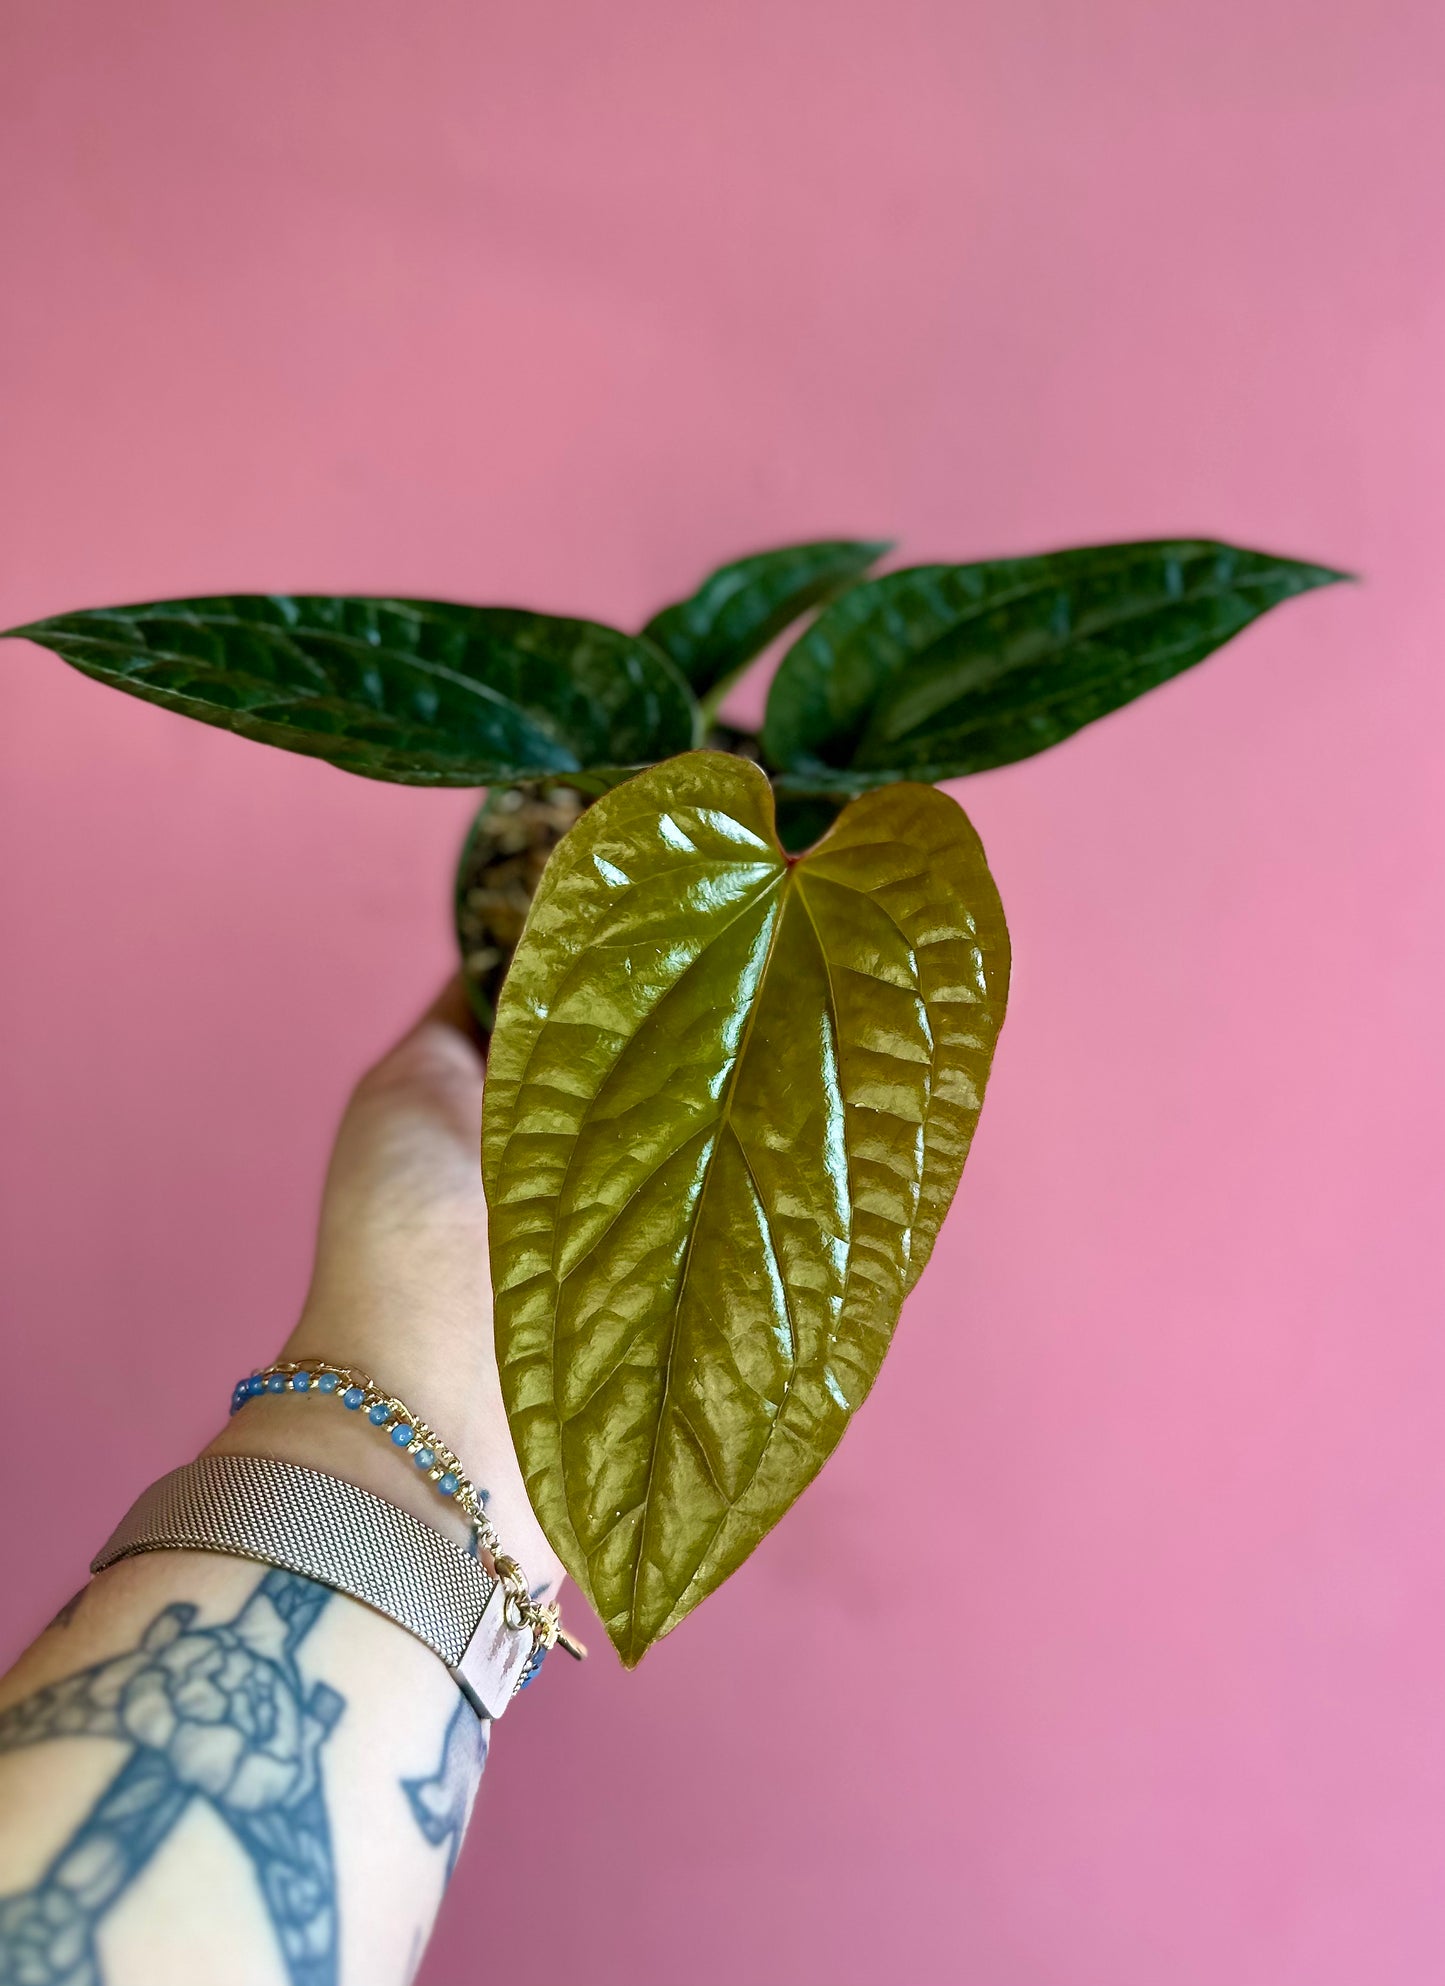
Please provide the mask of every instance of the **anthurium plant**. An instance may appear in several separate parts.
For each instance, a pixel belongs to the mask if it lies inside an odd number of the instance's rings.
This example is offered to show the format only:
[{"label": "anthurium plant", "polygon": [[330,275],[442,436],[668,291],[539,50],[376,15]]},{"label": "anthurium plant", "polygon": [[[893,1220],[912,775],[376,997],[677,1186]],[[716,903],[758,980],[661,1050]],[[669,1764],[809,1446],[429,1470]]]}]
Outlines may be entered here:
[{"label": "anthurium plant", "polygon": [[[905,1298],[925,1268],[969,1151],[1008,997],[1009,934],[980,841],[962,808],[934,784],[1032,756],[1199,662],[1269,608],[1343,574],[1209,541],[1136,543],[869,575],[889,546],[836,540],[770,551],[726,565],[638,632],[527,611],[398,599],[265,596],[202,598],[65,614],[14,630],[100,681],[185,715],[385,781],[489,789],[464,848],[456,895],[462,957],[478,1021],[491,1032],[482,1160],[489,1210],[497,1353],[514,1440],[540,1522],[629,1666],[736,1569],[822,1467],[876,1378]],[[759,735],[719,721],[721,698],[772,641],[811,614],[774,673]]]}]

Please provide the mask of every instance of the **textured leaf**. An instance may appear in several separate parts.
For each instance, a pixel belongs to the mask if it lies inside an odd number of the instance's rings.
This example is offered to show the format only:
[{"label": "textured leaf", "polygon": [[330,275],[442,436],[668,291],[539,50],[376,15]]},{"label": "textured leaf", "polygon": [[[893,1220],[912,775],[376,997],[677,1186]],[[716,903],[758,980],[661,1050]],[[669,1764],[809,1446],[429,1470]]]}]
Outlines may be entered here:
[{"label": "textured leaf", "polygon": [[895,778],[942,779],[1002,765],[1038,752],[1197,663],[1274,604],[1346,575],[1208,541],[1173,541],[1086,548],[1033,558],[911,568],[858,586],[822,614],[785,656],[772,685],[763,736],[769,762],[790,774],[785,791],[849,791]]},{"label": "textured leaf", "polygon": [[709,576],[692,596],[661,611],[648,625],[644,633],[671,656],[699,697],[721,686],[805,611],[854,582],[890,548],[887,542],[832,541],[778,548],[725,565]]},{"label": "textured leaf", "polygon": [[684,749],[694,741],[695,704],[672,664],[649,642],[598,624],[513,610],[405,600],[255,595],[187,600],[68,614],[11,631],[51,649],[82,672],[157,704],[257,740],[325,759],[348,771],[406,784],[471,786],[592,769],[591,790],[602,790],[628,769]]},{"label": "textured leaf", "polygon": [[851,804],[809,856],[789,863],[774,840],[770,787],[757,767],[730,756],[694,752],[644,773],[593,805],[551,856],[501,997],[488,1077],[483,1140],[500,1370],[509,1418],[535,1509],[553,1544],[630,1665],[736,1568],[819,1470],[876,1376],[904,1297],[922,1270],[958,1180],[977,1118],[1007,991],[1009,942],[979,839],[954,801],[928,787],[902,783]]}]

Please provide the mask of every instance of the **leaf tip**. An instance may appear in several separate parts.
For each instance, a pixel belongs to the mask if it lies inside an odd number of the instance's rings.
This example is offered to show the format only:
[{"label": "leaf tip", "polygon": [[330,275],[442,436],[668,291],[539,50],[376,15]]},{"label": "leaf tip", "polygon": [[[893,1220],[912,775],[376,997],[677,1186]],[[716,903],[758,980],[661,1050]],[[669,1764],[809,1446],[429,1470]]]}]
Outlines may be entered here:
[{"label": "leaf tip", "polygon": [[1337,584],[1360,584],[1360,575],[1344,569],[1338,569],[1307,561],[1283,562],[1292,565],[1303,590],[1312,590]]},{"label": "leaf tip", "polygon": [[608,1638],[624,1669],[631,1672],[636,1670],[659,1637],[647,1634],[641,1623],[633,1615],[625,1614],[604,1623]]}]

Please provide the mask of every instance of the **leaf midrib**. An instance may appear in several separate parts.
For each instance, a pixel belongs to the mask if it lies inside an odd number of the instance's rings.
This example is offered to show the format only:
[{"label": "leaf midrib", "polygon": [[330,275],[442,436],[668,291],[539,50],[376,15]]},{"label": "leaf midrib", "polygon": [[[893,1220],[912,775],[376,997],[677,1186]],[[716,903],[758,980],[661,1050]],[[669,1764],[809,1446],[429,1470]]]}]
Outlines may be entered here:
[{"label": "leaf midrib", "polygon": [[[1056,569],[1050,576],[1037,572],[1028,580],[987,595],[962,610],[918,650],[907,649],[887,673],[884,683],[893,681],[902,662],[914,663],[926,658],[931,649],[965,627],[1001,609],[1008,608],[1057,589],[1065,577]],[[842,652],[866,637],[868,622],[863,617],[850,624],[837,642],[830,640],[826,614],[804,633],[792,653],[815,666],[820,687],[834,676]],[[1088,566],[1089,575],[1115,575],[1164,556],[1168,546],[1179,544],[1196,548],[1179,559],[1180,566],[1191,566],[1236,549],[1216,541],[1162,540],[1136,546],[1114,559],[1097,559]],[[1298,570],[1297,562],[1279,560],[1263,571],[1250,571],[1229,583],[1228,591],[1265,583],[1283,570]],[[920,585],[924,574],[939,578],[957,572],[956,566],[915,567],[875,582],[878,587],[906,578]],[[1212,597],[1197,590],[1186,597],[1197,599]],[[1056,555],[1061,559],[1079,556],[1067,553]],[[842,610],[846,612],[849,596],[845,596]],[[785,657],[783,667],[793,658]]]},{"label": "leaf midrib", "polygon": [[[842,1035],[831,959],[806,896],[806,858],[794,864],[787,879],[804,911],[822,963],[827,990],[829,1019],[835,1045],[849,1165],[849,1263],[837,1314],[839,1320],[846,1314],[847,1296],[853,1273],[852,1227],[853,1209],[851,1148],[847,1144],[848,1105],[842,1090]],[[794,1388],[801,1362],[784,1279],[784,1299],[794,1344],[794,1358],[775,1413],[771,1419],[751,1472],[709,1533],[690,1578],[669,1609],[668,1620],[678,1617],[686,1596],[696,1582],[723,1527],[749,1493],[761,1470],[777,1432],[782,1427],[785,1410]],[[728,1125],[747,1170],[775,1259],[778,1253],[772,1238],[772,1223],[746,1149],[732,1124]],[[829,1349],[838,1341],[836,1328],[830,1328],[827,1341]],[[885,912],[911,949],[911,943],[885,907]],[[758,999],[760,1005],[763,981],[760,976]],[[866,897],[867,893],[847,884],[858,894]],[[784,906],[779,913],[779,929],[782,922]],[[635,1590],[631,1617],[635,1618]]]},{"label": "leaf midrib", "polygon": [[[1216,588],[1200,588],[1179,599],[1159,601],[1115,616],[1097,630],[1057,637],[1024,663],[1003,662],[989,687],[998,688],[1017,668],[1055,666],[1069,651],[1108,641],[1113,632],[1176,608],[1225,598],[1241,588],[1222,585]],[[1007,713],[1010,720],[1051,708],[1070,694],[1068,686],[1062,686]],[[976,692],[968,691],[950,699],[936,711],[885,742],[896,746],[916,736],[923,727],[932,724],[955,704]],[[939,633],[922,649],[904,659],[910,664],[925,662],[930,650],[941,645],[977,616],[969,616]],[[853,763],[858,765],[887,710],[886,691],[865,731]],[[1193,644],[1186,640],[1152,651],[1156,659],[1170,659]],[[983,714],[975,726],[952,726],[954,734],[999,721],[997,715]],[[1092,674],[1073,687],[1076,693],[1092,686],[1100,677]],[[887,689],[898,682],[898,669],[893,669],[886,680]],[[1213,645],[1217,648],[1234,637],[1231,633]],[[1140,667],[1150,666],[1143,656],[1136,658]],[[1245,622],[1233,634],[1242,633]]]},{"label": "leaf midrib", "polygon": [[[649,1012],[649,1017],[670,995],[681,981],[711,949],[714,944],[772,890],[781,889],[786,886],[789,874],[782,851],[775,847],[770,852],[783,867],[777,869],[768,883],[747,898],[735,912],[709,939]],[[563,1430],[585,1409],[585,1404],[566,1417],[562,1415],[557,1391],[559,1368],[557,1337],[560,1321],[560,1301],[552,1305],[551,1341],[549,1363],[552,1381],[552,1416],[558,1431],[559,1447]],[[657,1446],[664,1417],[667,1395],[670,1388],[672,1353],[676,1338],[675,1322],[670,1338],[664,1398],[659,1410],[650,1460],[647,1484],[641,1502],[631,1504],[630,1509],[634,1510],[640,1507],[644,1510],[644,1543],[646,1534],[646,1519],[652,1480],[655,1471]],[[583,1548],[564,1473],[563,1492],[567,1520],[581,1557],[591,1567],[601,1546],[616,1528],[625,1512],[620,1514],[588,1549]],[[517,1102],[531,1077],[531,1072],[545,1029],[539,1027],[534,1036],[512,1089],[511,1107],[516,1112]],[[737,1076],[751,1033],[752,1021],[757,1009],[755,1001],[738,1051],[724,1104],[730,1103]],[[593,1254],[616,1222],[627,1210],[623,1207],[594,1240],[582,1258],[568,1272],[568,1276]],[[692,1237],[696,1228],[696,1219],[711,1175],[716,1152],[709,1160],[688,1240],[687,1251],[690,1257]],[[759,978],[760,989],[766,976],[781,919],[780,911]],[[573,1150],[556,1199],[558,1205],[571,1177],[578,1141],[574,1137]],[[554,1008],[564,990],[571,973],[579,969],[582,960],[575,959],[550,1003]],[[715,1144],[724,1120],[725,1111],[719,1113],[704,1135],[712,1136]],[[641,1555],[640,1549],[635,1563],[631,1605],[635,1611],[637,1583],[640,1577]],[[554,1246],[550,1272],[559,1294],[563,1278],[557,1277],[556,1239],[554,1233]],[[595,1098],[589,1100],[583,1119],[583,1125],[588,1121]],[[612,1376],[610,1368],[603,1376],[594,1392]],[[515,1120],[507,1139],[508,1148],[516,1130]],[[498,1166],[505,1165],[505,1150]],[[685,1275],[679,1278],[679,1291],[685,1279]]]},{"label": "leaf midrib", "polygon": [[[1051,576],[1036,570],[1030,578],[975,600],[950,621],[946,633],[997,610],[1054,590],[1063,580],[1057,569]],[[1179,562],[1188,566],[1229,547],[1209,541],[1180,541],[1164,540],[1133,547],[1116,559],[1101,559],[1089,565],[1089,574],[1116,574],[1163,555],[1166,546],[1177,543],[1196,547]],[[934,579],[956,575],[961,568],[945,564],[910,568],[874,582],[880,589],[893,580],[907,579],[921,585],[925,574]],[[801,638],[798,647],[821,646],[831,655],[838,650],[826,641],[826,615]],[[866,629],[867,620],[860,618],[849,626],[846,638],[849,642]],[[1078,557],[1082,568],[1083,554],[1062,553],[1053,555],[1058,561]],[[983,561],[978,564],[985,568],[1009,561]],[[921,653],[943,636],[932,637]],[[1025,565],[1036,566],[1035,560],[1022,560]]]},{"label": "leaf midrib", "polygon": [[[625,1045],[628,1049],[687,978],[711,952],[718,942],[786,878],[777,870],[771,879],[736,907],[732,915],[714,931],[643,1016]],[[605,1082],[588,1100],[575,1130],[567,1165],[555,1195],[559,1214],[572,1178],[583,1133],[591,1125],[593,1112],[606,1086]],[[589,1260],[628,1208],[624,1203],[566,1272],[558,1275],[559,1232],[554,1231],[551,1273],[559,1288]],[[580,952],[554,996],[554,1006],[565,994],[571,973],[580,970],[586,959]],[[529,1078],[535,1049],[542,1036],[539,1031],[518,1083],[518,1094]],[[614,943],[627,947],[627,939],[611,941],[592,939],[585,950],[595,953]],[[699,1133],[692,1131],[661,1163],[667,1164]],[[736,858],[716,858],[715,866],[736,866]],[[566,1425],[576,1416],[568,1415]],[[713,1129],[721,1120],[713,1119]]]},{"label": "leaf midrib", "polygon": [[[655,1420],[641,1505],[642,1525],[634,1560],[628,1597],[629,1651],[636,1650],[639,1588],[653,1516],[653,1485],[671,1396],[680,1313],[704,1203],[715,1170],[722,1133],[731,1129],[731,1106],[761,1004],[778,939],[784,924],[788,893],[795,871],[786,866],[776,880],[778,900],[767,949],[756,983],[756,989],[716,1123],[713,1146],[692,1215],[672,1311],[662,1392]],[[723,1497],[728,1510],[736,1502]]]},{"label": "leaf midrib", "polygon": [[[546,711],[537,713],[483,681],[429,660],[349,634],[321,628],[279,628],[266,623],[252,623],[236,617],[156,616],[147,617],[170,624],[244,633],[288,652],[309,669],[321,670],[321,665],[295,647],[293,637],[298,634],[333,643],[341,649],[398,670],[411,669],[425,679],[442,681],[522,719],[528,727],[574,758],[572,748],[557,734]],[[268,708],[304,710],[309,703],[355,708],[357,703],[330,687],[310,692],[300,689],[284,694],[284,687],[248,671],[229,669],[182,651],[134,646],[119,638],[56,629],[53,639],[105,654],[137,655],[142,665],[125,676],[128,681],[155,664],[181,665],[200,677],[242,682],[271,691]],[[368,714],[397,730],[408,722],[393,712],[368,706]],[[22,628],[16,632],[36,641],[40,637]],[[525,651],[511,650],[525,662]]]}]

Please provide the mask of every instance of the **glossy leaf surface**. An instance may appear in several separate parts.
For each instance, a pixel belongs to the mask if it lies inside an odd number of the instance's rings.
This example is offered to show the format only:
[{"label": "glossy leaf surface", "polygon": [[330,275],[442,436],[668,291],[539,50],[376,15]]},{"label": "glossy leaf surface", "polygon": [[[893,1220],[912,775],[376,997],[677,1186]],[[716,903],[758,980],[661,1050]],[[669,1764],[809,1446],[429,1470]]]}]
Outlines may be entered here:
[{"label": "glossy leaf surface", "polygon": [[1206,541],[1169,541],[1087,548],[1032,558],[911,568],[858,586],[826,610],[784,657],[771,688],[763,739],[769,762],[788,773],[785,791],[856,790],[894,778],[940,779],[988,769],[1035,754],[1196,664],[1273,605],[1345,574]]},{"label": "glossy leaf surface", "polygon": [[727,755],[694,752],[644,773],[594,804],[552,855],[501,996],[489,1067],[483,1138],[500,1370],[511,1427],[535,1509],[559,1556],[594,1603],[625,1663],[633,1663],[736,1568],[822,1466],[878,1372],[903,1300],[924,1266],[968,1152],[1006,999],[1009,953],[1002,911],[977,837],[956,803],[929,787],[899,784],[850,804],[810,855],[789,864],[774,838],[770,787],[757,767]]},{"label": "glossy leaf surface", "polygon": [[734,561],[712,573],[692,596],[661,611],[647,626],[644,633],[669,654],[699,697],[717,688],[752,659],[801,614],[854,582],[891,547],[885,542],[829,541],[780,548]]},{"label": "glossy leaf surface", "polygon": [[675,669],[651,644],[602,625],[515,610],[389,599],[255,595],[185,600],[68,614],[11,631],[49,648],[84,673],[141,698],[253,739],[322,758],[350,772],[407,784],[473,786],[588,769],[601,771],[596,790],[609,785],[608,768],[631,768],[688,747],[694,739],[695,703]]}]

